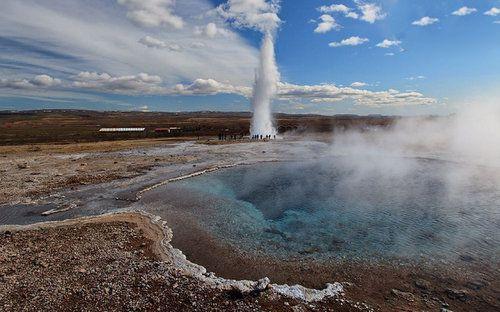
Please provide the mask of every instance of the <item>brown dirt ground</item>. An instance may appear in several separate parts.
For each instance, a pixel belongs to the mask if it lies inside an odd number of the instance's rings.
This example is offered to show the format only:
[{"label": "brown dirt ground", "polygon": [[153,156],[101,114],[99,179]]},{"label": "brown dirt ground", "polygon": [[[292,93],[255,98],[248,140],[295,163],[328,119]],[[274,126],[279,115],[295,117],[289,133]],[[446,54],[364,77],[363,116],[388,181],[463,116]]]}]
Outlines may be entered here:
[{"label": "brown dirt ground", "polygon": [[310,304],[283,298],[265,291],[259,294],[244,294],[213,289],[193,278],[185,276],[173,267],[161,252],[159,242],[163,237],[160,231],[143,216],[134,214],[123,214],[32,226],[19,230],[0,232],[0,310],[5,311],[333,311],[361,311],[351,305],[332,299],[323,302]]},{"label": "brown dirt ground", "polygon": [[15,201],[29,201],[31,197],[35,197],[44,194],[63,188],[68,188],[80,185],[101,183],[117,179],[133,177],[158,164],[173,163],[182,163],[193,160],[193,156],[180,155],[172,156],[126,155],[122,157],[116,157],[112,152],[131,150],[137,148],[144,148],[162,146],[177,142],[179,139],[147,139],[139,140],[53,145],[49,144],[24,145],[16,146],[0,146],[0,173],[2,177],[0,181],[0,204]]},{"label": "brown dirt ground", "polygon": [[313,288],[322,288],[325,283],[335,281],[348,283],[346,297],[352,301],[364,302],[379,311],[438,311],[442,308],[447,308],[453,311],[500,311],[500,277],[497,269],[468,263],[467,270],[462,270],[459,263],[450,268],[429,266],[424,264],[400,265],[373,263],[321,263],[297,260],[279,261],[262,254],[257,255],[241,253],[234,247],[222,244],[201,228],[196,222],[185,215],[173,213],[167,216],[169,226],[173,231],[172,245],[182,250],[189,260],[205,267],[219,276],[236,279],[257,279],[267,276],[275,283],[299,284]]}]

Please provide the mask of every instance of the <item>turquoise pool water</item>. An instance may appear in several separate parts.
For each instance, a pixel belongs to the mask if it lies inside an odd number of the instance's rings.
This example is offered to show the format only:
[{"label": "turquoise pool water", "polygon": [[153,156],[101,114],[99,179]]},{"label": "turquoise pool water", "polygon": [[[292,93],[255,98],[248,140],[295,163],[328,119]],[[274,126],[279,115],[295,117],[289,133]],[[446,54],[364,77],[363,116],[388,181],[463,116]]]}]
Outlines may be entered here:
[{"label": "turquoise pool water", "polygon": [[388,172],[387,167],[353,165],[349,160],[341,157],[312,162],[266,163],[223,170],[170,184],[160,191],[173,200],[172,205],[182,205],[182,211],[195,217],[204,228],[216,237],[245,251],[262,252],[285,258],[296,257],[315,257],[322,259],[416,259],[447,261],[484,261],[499,263],[500,191],[496,177],[471,172],[455,164],[435,160],[413,159],[408,163]]}]

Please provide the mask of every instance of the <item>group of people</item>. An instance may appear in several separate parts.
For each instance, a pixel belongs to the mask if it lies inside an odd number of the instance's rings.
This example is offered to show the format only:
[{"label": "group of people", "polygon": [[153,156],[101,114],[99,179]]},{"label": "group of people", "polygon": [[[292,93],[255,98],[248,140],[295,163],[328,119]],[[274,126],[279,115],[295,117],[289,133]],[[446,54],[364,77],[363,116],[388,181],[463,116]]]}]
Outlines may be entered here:
[{"label": "group of people", "polygon": [[218,137],[220,141],[224,141],[229,139],[230,140],[234,140],[243,139],[243,135],[241,134],[235,134],[219,133]]},{"label": "group of people", "polygon": [[[244,136],[243,134],[228,134],[222,132],[218,134],[218,137],[219,141],[234,140],[241,140],[245,137]],[[251,140],[267,140],[276,139],[276,135],[251,135]]]},{"label": "group of people", "polygon": [[260,135],[252,135],[251,139],[254,140],[265,140],[276,139],[276,135],[264,135],[266,136]]}]

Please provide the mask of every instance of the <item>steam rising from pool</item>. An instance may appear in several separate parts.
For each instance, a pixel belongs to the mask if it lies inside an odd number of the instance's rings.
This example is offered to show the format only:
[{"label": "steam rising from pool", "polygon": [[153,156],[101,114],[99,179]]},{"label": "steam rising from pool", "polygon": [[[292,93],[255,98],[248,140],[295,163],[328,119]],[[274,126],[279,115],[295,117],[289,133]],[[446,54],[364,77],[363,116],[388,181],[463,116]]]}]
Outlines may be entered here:
[{"label": "steam rising from pool", "polygon": [[498,109],[491,107],[450,117],[402,119],[387,130],[379,128],[361,132],[336,133],[332,144],[318,143],[305,143],[289,148],[296,161],[258,164],[227,169],[168,185],[161,195],[183,204],[179,213],[189,213],[210,233],[221,241],[247,251],[263,252],[285,259],[305,256],[317,259],[421,259],[453,262],[462,259],[476,263],[498,264],[500,252],[500,213],[500,114]]}]

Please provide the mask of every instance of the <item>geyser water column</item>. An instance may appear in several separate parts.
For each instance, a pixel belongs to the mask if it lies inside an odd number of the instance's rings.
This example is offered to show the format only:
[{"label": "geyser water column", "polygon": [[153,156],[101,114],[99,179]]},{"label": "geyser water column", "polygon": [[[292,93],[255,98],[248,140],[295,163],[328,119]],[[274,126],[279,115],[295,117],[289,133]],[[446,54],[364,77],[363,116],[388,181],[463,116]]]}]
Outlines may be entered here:
[{"label": "geyser water column", "polygon": [[276,134],[271,111],[271,102],[277,91],[278,84],[280,78],[275,59],[274,42],[274,36],[281,22],[278,13],[280,9],[280,0],[227,0],[227,3],[221,4],[217,10],[222,17],[236,27],[241,28],[248,28],[261,32],[264,36],[261,48],[259,65],[256,71],[252,100],[252,105],[253,115],[250,130],[251,135],[256,135],[263,136]]},{"label": "geyser water column", "polygon": [[277,91],[277,88],[280,77],[275,59],[274,42],[274,38],[271,32],[267,31],[264,36],[260,54],[260,63],[256,73],[255,82],[253,91],[252,104],[253,113],[250,131],[252,135],[276,135],[276,130],[273,125],[273,121],[271,107],[271,102]]}]

